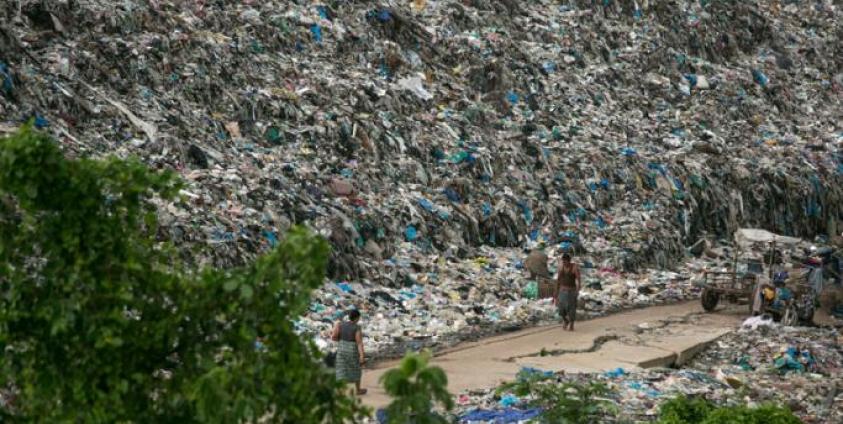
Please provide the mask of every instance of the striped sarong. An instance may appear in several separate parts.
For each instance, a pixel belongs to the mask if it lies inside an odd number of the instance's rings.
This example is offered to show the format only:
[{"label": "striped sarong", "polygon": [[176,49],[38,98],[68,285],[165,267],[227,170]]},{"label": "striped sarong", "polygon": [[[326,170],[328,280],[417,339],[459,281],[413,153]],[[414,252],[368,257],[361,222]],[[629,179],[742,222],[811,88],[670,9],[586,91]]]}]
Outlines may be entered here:
[{"label": "striped sarong", "polygon": [[560,290],[558,296],[557,303],[558,313],[559,315],[565,323],[574,323],[576,318],[576,313],[578,292],[575,290]]},{"label": "striped sarong", "polygon": [[354,342],[341,340],[338,346],[335,365],[336,379],[348,382],[360,382],[362,373],[359,358],[358,345]]}]

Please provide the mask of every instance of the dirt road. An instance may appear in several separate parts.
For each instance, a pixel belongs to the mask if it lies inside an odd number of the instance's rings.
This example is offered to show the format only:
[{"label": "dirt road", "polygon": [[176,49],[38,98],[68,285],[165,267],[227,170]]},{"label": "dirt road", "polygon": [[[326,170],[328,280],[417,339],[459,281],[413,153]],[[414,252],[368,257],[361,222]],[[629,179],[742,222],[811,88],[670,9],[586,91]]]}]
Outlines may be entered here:
[{"label": "dirt road", "polygon": [[[578,323],[575,332],[566,332],[558,325],[533,328],[460,345],[437,354],[431,363],[444,369],[449,379],[449,392],[456,394],[471,389],[496,387],[503,381],[512,380],[522,367],[533,367],[545,370],[573,372],[591,372],[608,370],[620,367],[628,369],[661,366],[680,365],[710,342],[735,329],[745,317],[745,308],[707,314],[703,312],[698,301],[634,310]],[[378,363],[374,368],[364,372],[363,386],[370,390],[363,398],[364,403],[373,407],[384,407],[389,401],[377,381],[384,371],[394,366],[396,362]]]}]

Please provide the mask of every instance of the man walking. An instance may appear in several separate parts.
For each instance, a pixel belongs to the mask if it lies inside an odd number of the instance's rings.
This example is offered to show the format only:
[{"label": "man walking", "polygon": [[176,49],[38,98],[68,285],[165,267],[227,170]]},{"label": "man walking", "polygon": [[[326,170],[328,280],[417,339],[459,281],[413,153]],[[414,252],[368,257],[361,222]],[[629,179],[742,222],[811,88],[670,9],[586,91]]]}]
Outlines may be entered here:
[{"label": "man walking", "polygon": [[574,324],[576,317],[577,299],[579,290],[581,289],[581,278],[578,266],[572,262],[571,257],[567,252],[562,257],[562,263],[557,275],[556,286],[556,292],[554,298],[558,311],[566,330],[574,331]]}]

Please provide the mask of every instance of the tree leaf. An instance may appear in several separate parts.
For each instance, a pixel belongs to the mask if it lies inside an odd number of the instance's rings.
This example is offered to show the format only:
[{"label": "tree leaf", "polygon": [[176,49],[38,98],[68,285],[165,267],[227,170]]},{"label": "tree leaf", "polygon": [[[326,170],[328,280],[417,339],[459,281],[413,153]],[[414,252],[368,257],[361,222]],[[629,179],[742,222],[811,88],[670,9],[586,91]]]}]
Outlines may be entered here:
[{"label": "tree leaf", "polygon": [[226,292],[230,292],[236,290],[239,286],[238,282],[233,279],[229,279],[223,284],[223,288]]},{"label": "tree leaf", "polygon": [[254,292],[253,288],[249,285],[248,284],[244,284],[240,286],[240,295],[242,299],[247,300],[247,301],[252,299]]}]

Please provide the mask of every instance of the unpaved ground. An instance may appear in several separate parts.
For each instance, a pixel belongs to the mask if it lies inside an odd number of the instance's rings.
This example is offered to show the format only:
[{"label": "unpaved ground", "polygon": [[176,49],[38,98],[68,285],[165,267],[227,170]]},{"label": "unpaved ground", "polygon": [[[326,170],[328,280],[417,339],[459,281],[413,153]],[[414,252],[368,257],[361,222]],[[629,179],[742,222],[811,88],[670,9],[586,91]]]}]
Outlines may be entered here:
[{"label": "unpaved ground", "polygon": [[[745,307],[724,309],[712,314],[703,313],[698,300],[674,305],[645,308],[578,323],[575,332],[566,332],[558,325],[533,328],[460,345],[436,355],[431,364],[444,368],[448,376],[450,392],[457,394],[465,390],[495,387],[503,381],[512,380],[521,367],[533,367],[545,370],[573,372],[596,372],[622,367],[628,369],[680,364],[710,342],[735,329],[746,315]],[[397,363],[392,361],[377,364],[364,372],[363,384],[370,392],[363,397],[364,404],[374,407],[383,407],[388,403],[388,399],[378,383],[380,376]]]}]

